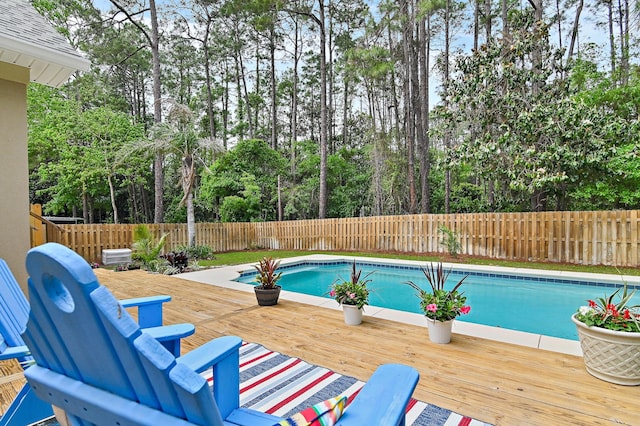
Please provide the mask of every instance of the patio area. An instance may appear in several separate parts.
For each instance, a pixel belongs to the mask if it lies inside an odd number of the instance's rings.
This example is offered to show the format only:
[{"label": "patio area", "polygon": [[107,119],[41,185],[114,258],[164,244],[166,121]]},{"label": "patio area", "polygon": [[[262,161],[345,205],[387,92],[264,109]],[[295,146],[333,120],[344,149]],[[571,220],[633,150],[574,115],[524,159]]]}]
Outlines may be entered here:
[{"label": "patio area", "polygon": [[[436,345],[428,341],[426,327],[366,315],[362,326],[345,327],[340,311],[282,299],[275,307],[258,307],[252,293],[141,271],[115,272],[97,269],[98,279],[120,298],[157,294],[171,294],[174,300],[165,306],[165,323],[190,322],[195,324],[197,333],[183,341],[183,353],[221,335],[237,335],[246,340],[365,381],[380,364],[394,362],[412,365],[420,371],[421,378],[413,397],[495,425],[636,424],[640,416],[640,387],[624,387],[597,380],[585,372],[581,357],[455,333],[450,345]],[[14,364],[1,363],[0,403],[3,412],[23,381]]]}]

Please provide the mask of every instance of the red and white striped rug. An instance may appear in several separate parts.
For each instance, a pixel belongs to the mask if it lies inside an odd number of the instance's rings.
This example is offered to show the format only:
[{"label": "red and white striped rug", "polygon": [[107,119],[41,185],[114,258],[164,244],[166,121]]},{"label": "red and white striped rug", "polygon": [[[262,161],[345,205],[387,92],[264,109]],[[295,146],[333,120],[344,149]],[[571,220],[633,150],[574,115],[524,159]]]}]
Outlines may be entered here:
[{"label": "red and white striped rug", "polygon": [[[341,375],[325,368],[309,364],[297,358],[293,358],[269,350],[258,344],[244,343],[240,349],[240,404],[245,407],[282,417],[286,417],[300,411],[305,408],[338,395],[347,395],[350,402],[365,383],[350,377]],[[487,424],[436,406],[412,399],[407,409],[406,424],[417,426],[483,426]],[[211,372],[209,371],[202,375],[211,381]]]}]

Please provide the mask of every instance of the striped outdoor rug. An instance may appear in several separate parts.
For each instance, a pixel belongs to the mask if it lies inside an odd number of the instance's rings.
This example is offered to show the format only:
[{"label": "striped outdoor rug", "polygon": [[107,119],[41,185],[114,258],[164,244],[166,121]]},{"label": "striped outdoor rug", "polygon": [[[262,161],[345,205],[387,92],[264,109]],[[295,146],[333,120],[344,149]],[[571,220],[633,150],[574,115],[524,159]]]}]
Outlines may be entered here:
[{"label": "striped outdoor rug", "polygon": [[[240,350],[240,404],[245,407],[282,417],[286,417],[312,405],[338,395],[347,395],[350,402],[365,383],[351,377],[343,376],[325,368],[309,364],[297,358],[293,358],[269,350],[258,344],[244,343]],[[406,425],[451,426],[482,426],[487,424],[442,408],[412,399],[408,407]],[[202,374],[206,379],[211,380],[211,371]]]}]

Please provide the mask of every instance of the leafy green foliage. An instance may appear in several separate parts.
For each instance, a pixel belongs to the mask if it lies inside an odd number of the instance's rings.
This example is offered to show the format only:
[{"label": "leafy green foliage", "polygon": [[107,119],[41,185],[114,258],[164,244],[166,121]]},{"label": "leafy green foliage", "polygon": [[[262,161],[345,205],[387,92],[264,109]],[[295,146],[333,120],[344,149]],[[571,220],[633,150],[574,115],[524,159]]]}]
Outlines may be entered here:
[{"label": "leafy green foliage", "polygon": [[[70,211],[75,207],[81,207],[83,198],[91,202],[102,202],[107,209],[113,208],[118,191],[132,181],[144,164],[136,164],[137,156],[124,159],[118,156],[119,149],[142,136],[142,127],[134,124],[129,116],[104,107],[83,110],[78,103],[65,97],[58,91],[33,84],[28,91],[28,117],[30,125],[29,142],[29,151],[32,174],[39,177],[37,196],[45,200],[45,211],[56,214],[61,212]],[[113,209],[113,219],[117,219],[117,211]]]},{"label": "leafy green foliage", "polygon": [[[610,295],[588,301],[588,306],[580,307],[575,318],[589,326],[598,327],[610,330],[629,332],[640,332],[640,305],[627,306],[629,302],[635,293],[635,290],[629,293],[627,283],[625,282],[623,287],[618,289]],[[615,300],[622,289],[619,300]]]},{"label": "leafy green foliage", "polygon": [[134,229],[132,248],[132,260],[139,261],[145,269],[152,271],[158,271],[161,265],[159,258],[165,245],[167,234],[163,234],[160,239],[156,241],[147,225],[137,225]]},{"label": "leafy green foliage", "polygon": [[561,53],[550,47],[547,27],[536,22],[530,10],[511,12],[511,42],[506,44],[494,39],[473,54],[461,56],[456,63],[457,72],[450,86],[450,107],[436,111],[441,122],[434,130],[434,136],[456,128],[465,130],[455,151],[449,154],[449,167],[460,167],[468,164],[484,178],[493,181],[514,200],[530,198],[532,210],[546,209],[548,200],[555,198],[557,208],[562,209],[568,206],[567,194],[602,173],[602,167],[616,155],[617,145],[631,142],[634,136],[626,131],[629,123],[621,116],[613,115],[578,96],[571,96],[570,86],[563,76],[568,71],[560,66]]},{"label": "leafy green foliage", "polygon": [[256,180],[255,176],[248,174],[243,174],[240,180],[244,187],[239,196],[233,195],[225,197],[220,208],[220,215],[222,222],[244,222],[259,221],[261,218],[261,207],[260,188],[255,183]]},{"label": "leafy green foliage", "polygon": [[332,297],[340,304],[356,306],[359,310],[369,303],[369,297],[370,291],[367,286],[372,280],[367,278],[375,272],[373,271],[361,278],[362,270],[357,268],[355,260],[354,259],[350,275],[350,280],[345,280],[339,277],[331,286],[330,295]]},{"label": "leafy green foliage", "polygon": [[421,308],[427,317],[434,320],[443,322],[454,319],[461,314],[467,314],[470,310],[470,306],[465,305],[466,301],[466,297],[458,290],[468,276],[466,275],[454,285],[451,290],[446,290],[445,285],[451,271],[445,271],[441,262],[435,267],[431,264],[421,268],[423,273],[431,288],[431,292],[425,290],[420,286],[412,281],[407,282],[416,292]]},{"label": "leafy green foliage", "polygon": [[451,203],[451,211],[462,213],[484,212],[489,211],[489,206],[480,186],[466,182],[462,182],[453,187],[453,192],[450,203]]},{"label": "leafy green foliage", "polygon": [[247,140],[239,143],[232,149],[220,156],[211,168],[211,172],[203,177],[199,196],[202,202],[217,205],[222,221],[251,221],[274,220],[276,212],[277,188],[277,178],[279,174],[285,174],[285,161],[280,154],[269,147],[264,141],[254,140]]},{"label": "leafy green foliage", "polygon": [[328,217],[350,217],[359,216],[368,204],[368,196],[372,170],[368,163],[368,159],[363,149],[350,149],[342,148],[335,154],[328,156],[328,177],[327,182],[330,194],[328,206]]},{"label": "leafy green foliage", "polygon": [[[161,44],[163,105],[182,104],[167,114],[161,126],[155,126],[148,91],[153,69],[148,41],[139,28],[82,0],[36,0],[32,3],[95,65],[91,71],[79,74],[62,90],[29,85],[30,199],[43,204],[47,213],[70,215],[81,210],[88,221],[126,221],[137,223],[151,221],[153,180],[152,156],[156,148],[165,152],[164,217],[171,222],[187,221],[192,230],[194,221],[264,221],[278,218],[278,175],[285,219],[313,219],[319,214],[320,59],[318,49],[307,49],[318,34],[308,19],[316,6],[268,0],[187,2],[183,5],[190,22],[163,8],[160,19],[167,24]],[[431,213],[443,213],[447,199],[450,212],[638,208],[640,201],[638,162],[640,91],[636,51],[631,49],[630,67],[623,73],[624,58],[610,57],[617,65],[617,71],[601,71],[605,59],[598,46],[581,41],[578,56],[567,59],[555,45],[552,20],[564,27],[567,14],[537,22],[531,7],[510,7],[506,22],[490,10],[494,33],[480,38],[482,44],[472,53],[451,52],[450,62],[457,61],[431,120],[428,190]],[[456,1],[447,4],[440,0],[417,2],[413,14],[407,18],[400,2],[380,2],[381,14],[371,15],[372,4],[358,0],[333,3],[328,18],[328,42],[332,49],[328,70],[331,96],[329,109],[327,175],[327,217],[404,214],[410,210],[407,183],[412,174],[418,178],[424,164],[409,166],[409,155],[422,156],[421,147],[408,152],[408,114],[413,114],[402,92],[412,84],[396,40],[411,38],[416,52],[423,51],[415,34],[403,34],[403,28],[419,29],[418,20],[428,19],[431,54],[447,18],[454,46],[460,24],[481,25],[486,18],[481,6],[478,23],[468,21],[473,3]],[[225,146],[239,143],[219,159],[213,149],[196,144],[205,135]],[[297,47],[283,42],[295,27]],[[139,139],[147,139],[142,151],[129,149]],[[183,120],[184,105],[193,111],[189,120]],[[436,60],[436,70],[443,71],[444,55]],[[284,59],[280,66],[271,67],[271,57]],[[445,191],[445,175],[451,177],[450,194]],[[623,6],[611,5],[623,19]],[[294,54],[298,68],[288,67]],[[270,139],[276,149],[257,139]],[[623,39],[611,40],[622,48]],[[278,117],[271,115],[272,101]]]},{"label": "leafy green foliage", "polygon": [[276,287],[279,280],[281,278],[282,272],[276,272],[281,262],[270,257],[263,257],[258,264],[254,266],[258,273],[257,274],[255,280],[258,284],[258,286],[264,289],[272,289]]},{"label": "leafy green foliage", "polygon": [[215,258],[213,248],[209,246],[203,245],[198,245],[192,246],[186,245],[188,246],[178,246],[177,251],[186,253],[187,256],[191,259],[206,260],[210,260]]},{"label": "leafy green foliage", "polygon": [[441,225],[438,230],[438,231],[442,236],[441,244],[447,247],[448,253],[454,257],[457,256],[461,249],[461,244],[459,240],[459,235],[455,231],[450,229],[444,225]]}]

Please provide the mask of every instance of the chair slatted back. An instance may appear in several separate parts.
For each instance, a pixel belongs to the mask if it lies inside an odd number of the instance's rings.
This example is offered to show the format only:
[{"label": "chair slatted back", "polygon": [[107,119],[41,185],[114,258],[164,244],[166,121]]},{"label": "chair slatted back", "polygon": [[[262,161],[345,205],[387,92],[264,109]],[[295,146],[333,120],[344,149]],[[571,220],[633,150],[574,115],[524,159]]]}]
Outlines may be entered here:
[{"label": "chair slatted back", "polygon": [[[5,261],[0,258],[0,333],[4,339],[5,345],[10,347],[23,346],[24,342],[21,335],[26,326],[29,314],[29,304],[17,281]],[[25,358],[18,358],[20,362],[30,359],[30,356]]]},{"label": "chair slatted back", "polygon": [[31,314],[24,337],[38,365],[83,382],[180,418],[206,425],[223,425],[207,382],[200,375],[177,363],[175,357],[153,338],[141,332],[137,323],[120,304],[108,289],[99,284],[90,266],[76,253],[61,245],[49,243],[31,250],[27,257]]}]

